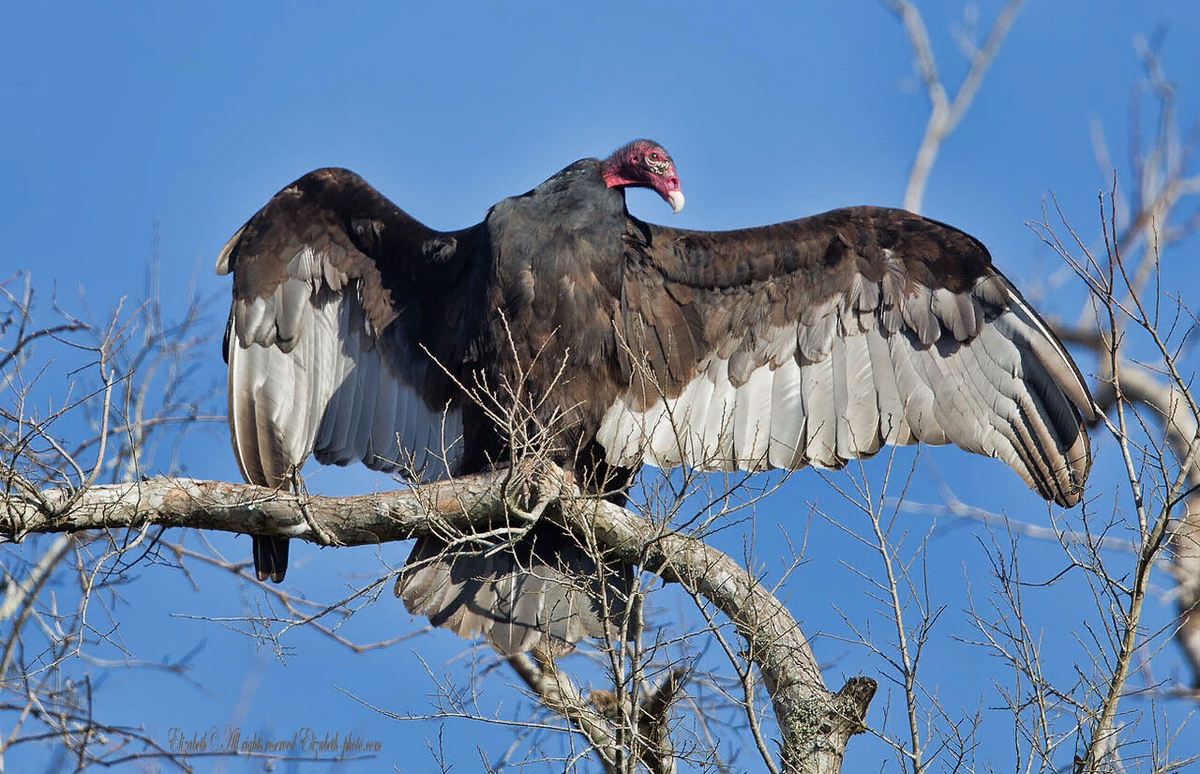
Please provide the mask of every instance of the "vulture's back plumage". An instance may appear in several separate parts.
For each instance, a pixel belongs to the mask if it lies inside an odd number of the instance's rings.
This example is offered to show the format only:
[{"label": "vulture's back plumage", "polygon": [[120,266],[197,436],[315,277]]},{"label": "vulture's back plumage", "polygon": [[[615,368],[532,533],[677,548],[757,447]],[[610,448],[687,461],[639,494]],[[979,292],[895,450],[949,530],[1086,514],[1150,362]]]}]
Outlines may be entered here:
[{"label": "vulture's back plumage", "polygon": [[[677,210],[683,204],[673,164],[660,145],[638,140],[608,158],[577,161],[530,192],[495,204],[481,224],[456,232],[437,232],[415,221],[350,171],[319,169],[282,190],[231,239],[219,258],[218,271],[234,273],[234,299],[226,340],[231,431],[237,460],[248,482],[282,486],[311,452],[323,463],[360,462],[419,482],[472,473],[533,449],[574,470],[589,489],[617,499],[640,463],[718,470],[841,466],[890,444],[947,443],[1003,460],[1041,495],[1067,507],[1079,501],[1091,460],[1083,421],[1097,417],[1084,381],[1059,340],[992,263],[982,243],[950,226],[893,208],[855,207],[766,227],[724,232],[684,231],[642,222],[626,213],[623,187],[651,186]],[[540,523],[508,548],[419,539],[396,587],[409,609],[466,637],[480,632],[503,653],[520,652],[540,642],[560,651],[611,629],[626,603],[633,570],[592,555],[584,539]],[[286,565],[286,539],[256,537],[255,560],[260,578],[281,579]]]}]

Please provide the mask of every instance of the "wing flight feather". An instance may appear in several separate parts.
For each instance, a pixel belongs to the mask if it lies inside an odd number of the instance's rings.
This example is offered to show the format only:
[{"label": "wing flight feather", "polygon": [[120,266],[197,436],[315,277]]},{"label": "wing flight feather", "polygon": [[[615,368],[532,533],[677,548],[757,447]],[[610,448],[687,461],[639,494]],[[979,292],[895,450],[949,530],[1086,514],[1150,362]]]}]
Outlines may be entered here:
[{"label": "wing flight feather", "polygon": [[403,285],[403,273],[425,260],[423,245],[434,239],[443,245],[450,237],[431,231],[403,213],[357,176],[345,170],[328,169],[311,172],[279,193],[228,242],[218,261],[218,273],[235,272],[233,306],[224,350],[229,366],[229,405],[235,453],[248,482],[277,487],[312,454],[323,463],[345,465],[359,460],[380,471],[398,471],[415,480],[433,480],[454,472],[461,454],[461,410],[446,379],[427,379],[428,356],[418,352],[413,331],[421,315],[437,315],[433,299],[421,298],[421,289]]},{"label": "wing flight feather", "polygon": [[[959,230],[903,211],[864,207],[836,211],[775,226],[731,232],[687,232],[635,222],[627,242],[630,271],[622,332],[635,352],[663,347],[662,320],[688,321],[691,362],[659,356],[635,364],[650,374],[637,380],[605,413],[597,436],[611,464],[671,466],[684,458],[697,468],[717,470],[843,466],[848,460],[874,455],[884,444],[947,443],[1006,461],[1032,488],[1066,506],[1078,502],[1091,459],[1083,421],[1097,418],[1085,382],[1059,341],[1007,280],[996,271],[984,246]],[[646,384],[655,385],[658,394],[646,395]]]}]

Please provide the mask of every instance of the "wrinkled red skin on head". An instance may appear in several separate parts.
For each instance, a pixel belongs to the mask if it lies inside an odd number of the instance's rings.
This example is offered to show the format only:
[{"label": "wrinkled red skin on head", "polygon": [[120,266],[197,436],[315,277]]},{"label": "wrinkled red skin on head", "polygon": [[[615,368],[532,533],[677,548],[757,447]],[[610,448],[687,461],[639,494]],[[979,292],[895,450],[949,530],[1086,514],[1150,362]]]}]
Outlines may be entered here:
[{"label": "wrinkled red skin on head", "polygon": [[670,193],[682,190],[672,159],[662,146],[650,140],[641,139],[631,142],[619,149],[603,162],[603,177],[608,187],[646,187],[654,190],[670,204]]}]

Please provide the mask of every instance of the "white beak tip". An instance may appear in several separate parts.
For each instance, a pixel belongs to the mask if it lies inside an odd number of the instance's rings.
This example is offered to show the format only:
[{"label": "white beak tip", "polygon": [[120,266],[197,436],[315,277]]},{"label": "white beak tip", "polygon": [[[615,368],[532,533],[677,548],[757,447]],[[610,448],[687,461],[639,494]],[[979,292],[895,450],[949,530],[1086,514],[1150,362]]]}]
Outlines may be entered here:
[{"label": "white beak tip", "polygon": [[671,191],[668,196],[668,202],[672,208],[673,213],[677,214],[684,208],[685,198],[681,191],[675,190],[677,191]]}]

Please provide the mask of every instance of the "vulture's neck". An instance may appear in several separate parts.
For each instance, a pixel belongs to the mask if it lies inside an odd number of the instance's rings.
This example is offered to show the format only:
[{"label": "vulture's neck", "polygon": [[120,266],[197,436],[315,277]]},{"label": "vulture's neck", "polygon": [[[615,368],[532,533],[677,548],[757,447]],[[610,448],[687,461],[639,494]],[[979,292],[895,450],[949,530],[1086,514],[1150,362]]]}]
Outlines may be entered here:
[{"label": "vulture's neck", "polygon": [[623,160],[613,156],[601,162],[601,175],[608,188],[624,188],[628,186],[645,186],[645,182],[631,178],[625,174]]}]

